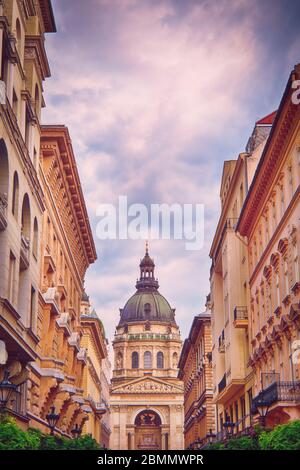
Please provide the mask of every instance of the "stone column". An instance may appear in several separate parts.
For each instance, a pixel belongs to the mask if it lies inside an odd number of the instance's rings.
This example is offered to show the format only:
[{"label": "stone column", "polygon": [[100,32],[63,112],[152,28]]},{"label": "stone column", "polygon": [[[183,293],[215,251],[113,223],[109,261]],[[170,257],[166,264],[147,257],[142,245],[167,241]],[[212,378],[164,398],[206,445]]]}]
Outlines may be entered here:
[{"label": "stone column", "polygon": [[128,437],[126,428],[127,420],[127,406],[120,406],[120,417],[119,419],[120,425],[119,448],[121,450],[127,450],[128,444]]}]

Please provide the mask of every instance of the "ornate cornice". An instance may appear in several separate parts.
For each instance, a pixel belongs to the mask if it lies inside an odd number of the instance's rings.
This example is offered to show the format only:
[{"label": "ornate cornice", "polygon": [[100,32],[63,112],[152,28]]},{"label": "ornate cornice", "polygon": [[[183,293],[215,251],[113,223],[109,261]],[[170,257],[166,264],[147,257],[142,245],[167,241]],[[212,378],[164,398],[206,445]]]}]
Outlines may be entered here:
[{"label": "ornate cornice", "polygon": [[273,183],[279,166],[285,155],[285,152],[300,122],[300,106],[293,103],[292,98],[293,91],[292,84],[294,80],[300,79],[300,64],[298,64],[290,75],[285,91],[283,96],[272,128],[256,171],[242,210],[237,226],[237,230],[244,236],[249,236],[257,220],[257,215],[261,210]]}]

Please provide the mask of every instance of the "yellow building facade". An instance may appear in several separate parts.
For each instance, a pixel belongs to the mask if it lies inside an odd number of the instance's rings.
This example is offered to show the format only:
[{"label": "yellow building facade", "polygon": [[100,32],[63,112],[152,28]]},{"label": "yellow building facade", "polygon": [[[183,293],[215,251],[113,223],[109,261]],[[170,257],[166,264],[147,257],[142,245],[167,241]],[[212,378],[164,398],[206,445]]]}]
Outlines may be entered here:
[{"label": "yellow building facade", "polygon": [[220,193],[221,207],[221,213],[210,251],[212,262],[210,275],[211,293],[211,311],[213,382],[213,400],[216,406],[216,431],[218,440],[225,436],[224,422],[234,423],[234,433],[242,433],[252,425],[251,407],[254,382],[254,373],[249,361],[249,278],[249,273],[247,243],[236,231],[237,223],[251,182],[262,153],[275,115],[272,114],[257,122],[248,143],[246,152],[240,154],[236,160],[231,160],[224,163]]},{"label": "yellow building facade", "polygon": [[[95,317],[81,319],[83,286],[86,269],[96,260],[96,253],[69,132],[65,126],[41,126],[41,109],[44,105],[43,96],[43,83],[50,73],[45,47],[45,34],[56,31],[50,0],[27,1],[7,0],[0,2],[0,86],[0,318],[0,381],[8,379],[16,388],[9,400],[0,405],[15,416],[19,425],[25,428],[29,425],[48,432],[47,415],[53,406],[59,417],[55,431],[71,438],[74,426],[91,434],[99,443],[108,444],[110,418],[106,418],[105,433],[98,422],[104,411],[108,416],[107,377],[105,384],[105,406],[100,392],[102,376],[101,360],[107,358],[106,339],[101,321]],[[109,360],[105,365],[106,375],[109,367]]]},{"label": "yellow building facade", "polygon": [[67,128],[63,126],[42,126],[39,176],[44,196],[45,210],[43,214],[42,235],[39,243],[40,257],[40,288],[38,294],[38,307],[36,327],[36,335],[39,340],[36,346],[37,359],[30,366],[30,379],[28,385],[28,399],[27,414],[31,420],[31,425],[40,427],[45,430],[47,415],[53,406],[59,417],[56,430],[71,437],[71,431],[77,424],[80,428],[93,412],[85,392],[83,379],[87,361],[87,352],[81,343],[83,331],[80,319],[84,277],[87,268],[96,258],[96,254],[70,138]]},{"label": "yellow building facade", "polygon": [[249,309],[249,327],[250,365],[254,374],[254,388],[253,413],[258,417],[258,406],[265,401],[268,407],[265,424],[271,427],[300,417],[300,368],[299,364],[300,338],[300,166],[300,106],[293,103],[292,96],[294,91],[293,82],[300,79],[300,63],[292,71],[278,110],[269,140],[266,145],[242,211],[237,229],[242,236],[247,240],[250,296]]},{"label": "yellow building facade", "polygon": [[43,221],[44,203],[43,190],[39,177],[39,161],[41,128],[40,124],[41,108],[44,104],[43,99],[43,82],[50,74],[44,43],[46,33],[55,32],[55,24],[50,1],[45,0],[35,1],[0,1],[0,68],[1,88],[0,121],[0,293],[0,349],[1,353],[0,380],[6,375],[11,382],[18,386],[16,395],[6,405],[21,426],[27,426],[29,421],[27,413],[27,392],[28,364],[37,359],[38,331],[38,312],[40,277],[40,268],[42,261],[42,255],[39,248]]},{"label": "yellow building facade", "polygon": [[140,264],[140,278],[136,284],[136,292],[127,302],[124,308],[120,310],[120,319],[113,342],[114,356],[115,360],[111,386],[110,400],[111,414],[111,433],[110,448],[123,450],[130,449],[156,450],[161,449],[183,449],[183,384],[178,378],[178,365],[181,349],[181,342],[179,330],[174,317],[175,310],[171,308],[168,302],[158,291],[158,282],[154,275],[154,264],[146,248],[146,253]]},{"label": "yellow building facade", "polygon": [[[109,445],[109,434],[107,437],[102,421],[104,415],[109,415],[109,403],[105,394],[105,384],[103,381],[102,373],[105,366],[104,362],[108,355],[107,342],[103,325],[95,310],[91,310],[88,297],[85,293],[82,299],[81,324],[83,332],[81,340],[81,345],[85,350],[87,354],[87,362],[83,372],[83,384],[84,394],[87,398],[92,411],[89,415],[89,419],[84,424],[83,429],[83,433],[90,434],[106,449]],[[109,419],[104,421],[109,424]]]},{"label": "yellow building facade", "polygon": [[198,449],[206,445],[208,441],[208,436],[215,433],[215,406],[212,401],[213,397],[212,360],[211,314],[209,308],[209,300],[206,311],[195,316],[188,337],[185,341],[182,350],[179,363],[179,372],[178,377],[184,382],[184,437],[185,449]]}]

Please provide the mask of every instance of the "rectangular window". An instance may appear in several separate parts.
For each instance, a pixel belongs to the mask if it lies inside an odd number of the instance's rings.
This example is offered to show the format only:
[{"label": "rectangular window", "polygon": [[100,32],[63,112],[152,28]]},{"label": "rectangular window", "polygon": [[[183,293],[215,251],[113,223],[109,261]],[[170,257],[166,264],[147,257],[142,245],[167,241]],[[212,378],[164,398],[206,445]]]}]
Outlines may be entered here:
[{"label": "rectangular window", "polygon": [[36,301],[36,291],[32,285],[31,287],[31,291],[30,308],[30,328],[33,329],[35,325],[35,317],[36,305],[35,307]]}]

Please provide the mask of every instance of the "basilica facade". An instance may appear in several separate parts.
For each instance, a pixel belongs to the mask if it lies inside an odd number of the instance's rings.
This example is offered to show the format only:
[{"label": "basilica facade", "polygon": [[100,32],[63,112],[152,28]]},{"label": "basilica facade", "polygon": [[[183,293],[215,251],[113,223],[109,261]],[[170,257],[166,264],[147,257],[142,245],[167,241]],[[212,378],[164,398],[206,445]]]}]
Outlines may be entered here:
[{"label": "basilica facade", "polygon": [[111,434],[110,448],[123,450],[138,449],[156,450],[161,449],[183,449],[183,384],[178,378],[178,363],[182,345],[179,329],[175,320],[175,311],[164,297],[158,291],[159,286],[154,274],[155,265],[146,248],[146,253],[140,264],[140,278],[136,284],[136,292],[120,311],[120,320],[116,330],[113,345],[115,362],[113,373],[110,399],[111,411]]}]

